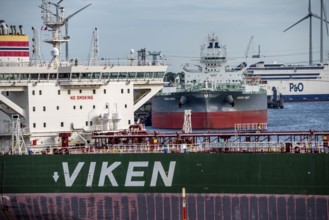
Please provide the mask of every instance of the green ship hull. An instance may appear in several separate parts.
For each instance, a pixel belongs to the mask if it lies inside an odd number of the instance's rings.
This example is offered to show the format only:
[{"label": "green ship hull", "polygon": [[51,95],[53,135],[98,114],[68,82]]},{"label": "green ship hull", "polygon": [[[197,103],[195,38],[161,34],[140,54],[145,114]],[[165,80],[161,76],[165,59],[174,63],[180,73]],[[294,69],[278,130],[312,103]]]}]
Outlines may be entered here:
[{"label": "green ship hull", "polygon": [[15,219],[23,216],[32,219],[42,216],[57,219],[116,219],[182,219],[182,188],[186,188],[187,212],[188,219],[226,219],[227,215],[235,219],[273,219],[279,219],[294,216],[300,216],[307,218],[328,219],[329,189],[329,154],[265,153],[194,153],[178,154],[174,153],[162,154],[151,153],[147,154],[92,154],[62,155],[0,156],[2,207],[1,218]]}]

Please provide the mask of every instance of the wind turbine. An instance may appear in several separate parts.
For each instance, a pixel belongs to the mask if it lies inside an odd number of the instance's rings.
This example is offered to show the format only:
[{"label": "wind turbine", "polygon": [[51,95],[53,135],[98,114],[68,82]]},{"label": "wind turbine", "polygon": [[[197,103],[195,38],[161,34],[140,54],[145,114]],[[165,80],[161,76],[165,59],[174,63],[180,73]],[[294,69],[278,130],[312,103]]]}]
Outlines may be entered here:
[{"label": "wind turbine", "polygon": [[[327,22],[326,14],[325,10],[323,6],[323,0],[319,0],[321,1],[321,17],[311,11],[311,0],[309,0],[308,13],[307,15],[289,27],[282,32],[285,32],[301,22],[309,18],[309,62],[310,66],[313,62],[312,53],[312,17],[314,17],[320,19],[321,23],[321,28],[322,26],[322,22],[323,20],[326,24],[327,25],[328,21]],[[323,49],[323,44],[322,41],[320,46],[322,51]],[[324,12],[325,16],[325,21],[322,16]],[[327,35],[328,33],[328,26],[325,27],[327,27]],[[322,32],[321,34],[321,40],[322,38]]]},{"label": "wind turbine", "polygon": [[[326,12],[326,5],[323,3],[326,3],[322,0],[321,1],[321,14],[320,31],[320,62],[323,63],[323,24],[322,20],[323,21],[326,23],[326,27],[327,35],[328,37],[328,22]],[[323,20],[323,19],[323,14],[325,18],[325,20]]]}]

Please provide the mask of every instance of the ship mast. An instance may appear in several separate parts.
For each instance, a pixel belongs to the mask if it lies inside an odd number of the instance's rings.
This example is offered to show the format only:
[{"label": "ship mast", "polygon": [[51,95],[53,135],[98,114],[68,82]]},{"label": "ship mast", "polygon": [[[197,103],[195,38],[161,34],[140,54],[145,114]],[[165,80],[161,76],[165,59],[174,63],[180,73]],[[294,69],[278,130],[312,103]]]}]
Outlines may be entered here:
[{"label": "ship mast", "polygon": [[[52,59],[49,65],[53,64],[55,66],[59,64],[60,63],[61,51],[60,47],[62,43],[68,43],[69,39],[66,32],[66,36],[64,38],[61,34],[61,28],[63,25],[67,25],[69,19],[78,13],[86,8],[92,4],[89,4],[72,14],[66,17],[64,15],[64,8],[59,4],[64,0],[61,0],[57,3],[47,2],[49,1],[43,0],[42,0],[42,4],[40,7],[42,10],[42,14],[43,22],[47,29],[51,29],[52,33],[52,38],[44,40],[47,44],[48,43],[52,44],[53,48],[51,51]],[[54,12],[50,9],[50,5],[55,7],[55,12]],[[66,30],[67,32],[67,27]]]},{"label": "ship mast", "polygon": [[40,49],[39,38],[37,29],[36,29],[33,27],[32,26],[33,36],[32,43],[33,41],[32,50],[32,57],[30,61],[30,64],[33,65],[33,64],[35,65],[39,63],[40,64],[41,64]]},{"label": "ship mast", "polygon": [[87,65],[92,65],[90,64],[96,65],[96,62],[99,51],[98,36],[98,32],[96,27],[93,31],[92,36],[92,46],[91,55],[89,59],[89,64]]}]

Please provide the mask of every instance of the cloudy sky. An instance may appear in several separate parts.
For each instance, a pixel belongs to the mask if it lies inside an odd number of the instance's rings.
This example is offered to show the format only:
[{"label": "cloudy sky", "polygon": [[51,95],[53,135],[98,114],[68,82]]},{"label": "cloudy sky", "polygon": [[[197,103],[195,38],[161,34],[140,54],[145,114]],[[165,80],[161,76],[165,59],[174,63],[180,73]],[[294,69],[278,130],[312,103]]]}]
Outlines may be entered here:
[{"label": "cloudy sky", "polygon": [[[233,59],[244,56],[250,37],[255,37],[248,53],[256,53],[259,44],[261,53],[267,60],[288,63],[308,63],[309,37],[309,19],[303,22],[286,32],[282,31],[308,14],[308,0],[164,0],[65,0],[61,3],[65,8],[65,12],[68,16],[91,2],[92,5],[80,13],[71,18],[69,22],[69,34],[71,38],[70,47],[70,57],[77,57],[83,60],[87,59],[91,49],[92,30],[97,26],[98,30],[100,48],[99,57],[115,59],[125,57],[128,51],[132,48],[136,50],[143,48],[152,51],[161,51],[166,57],[171,70],[176,70],[182,62],[199,58],[200,46],[207,38],[208,34],[215,33],[223,44],[227,45],[227,53],[229,58]],[[23,25],[26,33],[32,37],[31,26],[41,28],[42,23],[40,10],[41,0],[1,0],[0,19],[5,20],[8,25]],[[318,19],[313,19],[313,59],[319,62],[320,42],[320,23]],[[329,40],[324,27],[324,58],[328,61],[329,45]],[[311,0],[313,13],[320,15],[320,0]],[[51,46],[46,44],[42,48],[43,57],[49,59]],[[329,14],[329,5],[327,1],[327,14]]]}]

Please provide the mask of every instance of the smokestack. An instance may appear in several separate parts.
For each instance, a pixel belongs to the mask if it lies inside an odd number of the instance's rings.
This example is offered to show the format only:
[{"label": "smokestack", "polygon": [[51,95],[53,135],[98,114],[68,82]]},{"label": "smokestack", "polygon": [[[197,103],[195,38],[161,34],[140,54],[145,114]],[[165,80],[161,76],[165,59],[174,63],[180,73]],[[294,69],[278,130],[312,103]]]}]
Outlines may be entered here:
[{"label": "smokestack", "polygon": [[3,21],[5,20],[0,20],[0,27],[3,35],[7,35],[8,33],[8,28],[5,22]]},{"label": "smokestack", "polygon": [[20,34],[23,35],[24,34],[23,31],[23,26],[21,25],[19,25]]},{"label": "smokestack", "polygon": [[14,24],[13,29],[13,35],[16,35],[17,34],[16,27]]}]

